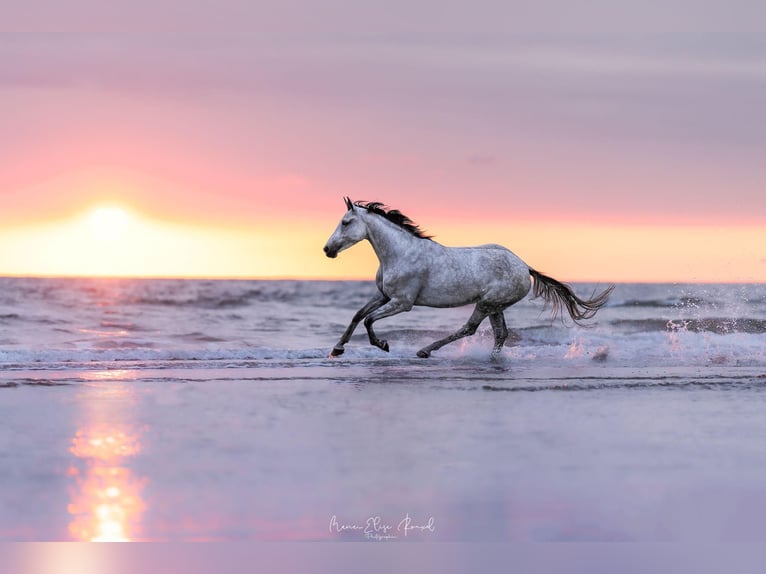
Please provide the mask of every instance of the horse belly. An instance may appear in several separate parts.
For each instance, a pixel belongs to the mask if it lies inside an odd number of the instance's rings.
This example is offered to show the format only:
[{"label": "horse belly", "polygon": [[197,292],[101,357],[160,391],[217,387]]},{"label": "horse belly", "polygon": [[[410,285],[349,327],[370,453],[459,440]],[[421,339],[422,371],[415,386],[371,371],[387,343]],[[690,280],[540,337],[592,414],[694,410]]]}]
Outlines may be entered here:
[{"label": "horse belly", "polygon": [[481,293],[476,290],[467,290],[464,285],[452,284],[436,287],[432,285],[422,289],[415,300],[415,304],[424,307],[460,307],[471,303],[475,303],[481,299]]},{"label": "horse belly", "polygon": [[456,307],[478,302],[481,298],[481,291],[474,286],[465,284],[458,281],[450,281],[452,282],[432,284],[422,289],[416,298],[415,305],[441,308]]},{"label": "horse belly", "polygon": [[486,281],[482,274],[478,275],[471,266],[444,265],[431,270],[428,276],[428,281],[422,287],[415,304],[424,306],[437,307],[456,307],[478,302],[482,297],[486,288]]}]

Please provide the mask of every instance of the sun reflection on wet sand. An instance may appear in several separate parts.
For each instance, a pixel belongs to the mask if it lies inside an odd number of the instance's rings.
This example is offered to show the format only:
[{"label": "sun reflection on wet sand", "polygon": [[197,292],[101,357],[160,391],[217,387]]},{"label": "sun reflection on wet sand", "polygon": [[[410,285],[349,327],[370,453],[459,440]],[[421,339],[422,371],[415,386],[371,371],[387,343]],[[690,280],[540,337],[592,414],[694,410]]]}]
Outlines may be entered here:
[{"label": "sun reflection on wet sand", "polygon": [[127,541],[137,539],[140,534],[141,518],[147,508],[141,494],[147,480],[136,476],[126,463],[142,451],[138,431],[133,431],[125,426],[97,426],[79,429],[72,440],[70,451],[77,459],[70,466],[68,473],[76,482],[67,511],[73,516],[69,526],[69,533],[75,540],[90,541]]},{"label": "sun reflection on wet sand", "polygon": [[137,378],[137,373],[135,370],[125,369],[109,369],[107,370],[102,370],[83,373],[80,378],[89,381],[105,381],[134,379]]}]

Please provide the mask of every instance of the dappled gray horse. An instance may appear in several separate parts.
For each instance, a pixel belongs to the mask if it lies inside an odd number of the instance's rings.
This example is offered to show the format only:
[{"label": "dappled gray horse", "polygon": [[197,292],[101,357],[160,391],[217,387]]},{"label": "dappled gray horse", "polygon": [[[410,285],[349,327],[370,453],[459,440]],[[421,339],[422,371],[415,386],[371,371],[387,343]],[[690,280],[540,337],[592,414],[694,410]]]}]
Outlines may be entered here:
[{"label": "dappled gray horse", "polygon": [[348,327],[331,352],[331,356],[340,356],[359,322],[363,320],[369,336],[370,343],[385,351],[390,350],[387,341],[377,338],[372,326],[378,320],[411,310],[414,305],[442,308],[455,307],[473,303],[476,307],[465,325],[456,332],[417,351],[417,356],[426,358],[435,350],[460,338],[474,334],[482,321],[489,316],[495,338],[493,355],[499,354],[508,335],[503,311],[527,295],[532,286],[530,275],[534,280],[534,295],[552,306],[556,317],[564,307],[576,323],[592,317],[607,301],[613,286],[590,299],[579,299],[569,286],[534,270],[508,249],[495,244],[472,247],[446,247],[428,237],[407,217],[396,210],[390,210],[378,202],[354,202],[345,197],[347,210],[324,248],[325,254],[332,259],[340,252],[365,239],[371,243],[380,263],[376,278],[378,293],[356,313]]}]

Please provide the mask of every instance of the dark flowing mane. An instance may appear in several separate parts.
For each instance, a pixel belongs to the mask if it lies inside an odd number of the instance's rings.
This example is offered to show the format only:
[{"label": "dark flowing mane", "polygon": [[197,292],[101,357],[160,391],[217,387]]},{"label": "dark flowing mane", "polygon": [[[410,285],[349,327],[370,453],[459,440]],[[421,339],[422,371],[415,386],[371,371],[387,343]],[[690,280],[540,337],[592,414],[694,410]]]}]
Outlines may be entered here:
[{"label": "dark flowing mane", "polygon": [[426,235],[424,231],[408,217],[396,209],[391,209],[382,203],[375,201],[368,202],[364,201],[356,201],[353,205],[366,209],[371,212],[381,216],[417,237],[430,240],[433,236]]}]

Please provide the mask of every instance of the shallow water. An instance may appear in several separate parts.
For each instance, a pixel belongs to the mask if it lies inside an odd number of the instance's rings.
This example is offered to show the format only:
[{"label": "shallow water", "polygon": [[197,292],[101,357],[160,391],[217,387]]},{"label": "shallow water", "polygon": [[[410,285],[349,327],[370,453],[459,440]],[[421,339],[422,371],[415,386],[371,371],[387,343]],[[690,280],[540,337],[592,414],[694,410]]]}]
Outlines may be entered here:
[{"label": "shallow water", "polygon": [[[525,301],[506,312],[513,334],[500,360],[492,361],[489,328],[424,360],[413,357],[418,347],[458,327],[471,310],[419,310],[378,324],[391,343],[390,355],[368,346],[360,333],[339,359],[325,357],[355,310],[364,303],[371,284],[351,282],[248,282],[1,279],[0,303],[0,481],[0,538],[7,540],[128,539],[151,540],[641,540],[763,540],[760,522],[766,502],[766,418],[762,417],[766,389],[765,286],[620,285],[592,329],[570,328],[547,319],[538,301]],[[594,286],[576,286],[587,294]]]}]

